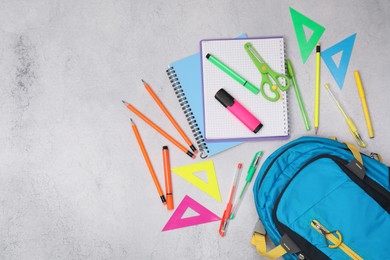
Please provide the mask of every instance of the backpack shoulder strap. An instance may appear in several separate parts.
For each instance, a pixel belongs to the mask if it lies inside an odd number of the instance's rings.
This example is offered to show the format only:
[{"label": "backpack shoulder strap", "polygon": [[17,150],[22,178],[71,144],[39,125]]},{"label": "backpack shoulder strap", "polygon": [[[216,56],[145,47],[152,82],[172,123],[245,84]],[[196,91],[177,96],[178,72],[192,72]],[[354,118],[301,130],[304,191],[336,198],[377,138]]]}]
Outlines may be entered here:
[{"label": "backpack shoulder strap", "polygon": [[259,254],[261,254],[261,255],[272,259],[276,259],[283,256],[283,255],[287,253],[287,251],[280,245],[274,248],[267,252],[266,243],[266,232],[264,227],[260,220],[258,220],[256,224],[255,229],[252,236],[251,243],[251,244],[255,246]]},{"label": "backpack shoulder strap", "polygon": [[262,223],[259,219],[256,224],[255,229],[252,236],[251,242],[256,248],[259,254],[268,258],[272,259],[276,259],[283,256],[287,253],[296,253],[300,251],[298,247],[295,244],[285,233],[280,240],[280,244],[267,252],[266,236],[266,232]]}]

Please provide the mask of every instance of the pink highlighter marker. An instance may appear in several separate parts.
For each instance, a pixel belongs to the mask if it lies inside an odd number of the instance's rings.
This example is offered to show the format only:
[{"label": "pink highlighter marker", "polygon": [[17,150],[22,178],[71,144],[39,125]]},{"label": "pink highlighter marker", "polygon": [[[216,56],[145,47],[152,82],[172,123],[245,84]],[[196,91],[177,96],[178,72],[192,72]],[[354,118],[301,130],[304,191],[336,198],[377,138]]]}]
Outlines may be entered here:
[{"label": "pink highlighter marker", "polygon": [[222,88],[215,94],[215,98],[224,106],[253,132],[256,133],[263,127],[262,123],[255,117],[244,107],[227,92]]}]

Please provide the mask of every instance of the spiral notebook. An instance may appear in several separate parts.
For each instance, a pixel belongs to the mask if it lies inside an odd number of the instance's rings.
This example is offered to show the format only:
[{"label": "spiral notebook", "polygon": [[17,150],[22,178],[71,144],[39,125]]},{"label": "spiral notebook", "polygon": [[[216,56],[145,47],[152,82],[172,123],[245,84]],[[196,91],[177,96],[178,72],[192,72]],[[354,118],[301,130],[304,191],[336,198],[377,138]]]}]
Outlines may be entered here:
[{"label": "spiral notebook", "polygon": [[[255,86],[259,88],[262,76],[257,68],[244,48],[245,43],[250,42],[260,54],[265,61],[275,72],[285,74],[285,56],[284,41],[283,37],[271,37],[267,38],[228,39],[208,40],[201,40],[202,68],[205,130],[205,138],[208,142],[262,140],[267,139],[286,139],[289,135],[288,108],[288,100],[286,91],[280,91],[282,99],[275,102],[269,101],[263,97],[261,93],[254,94],[208,60],[205,56],[209,53],[216,57],[229,67]],[[222,105],[215,99],[214,95],[222,87],[257,118],[263,125],[259,132],[255,133],[251,131]]]},{"label": "spiral notebook", "polygon": [[[189,124],[199,149],[201,158],[205,158],[221,152],[240,144],[242,142],[230,142],[230,141],[214,143],[207,142],[204,138],[204,117],[203,104],[202,85],[201,62],[201,57],[199,52],[192,55],[171,63],[167,71],[166,71],[176,96]],[[247,36],[244,33],[237,38],[243,38]]]}]

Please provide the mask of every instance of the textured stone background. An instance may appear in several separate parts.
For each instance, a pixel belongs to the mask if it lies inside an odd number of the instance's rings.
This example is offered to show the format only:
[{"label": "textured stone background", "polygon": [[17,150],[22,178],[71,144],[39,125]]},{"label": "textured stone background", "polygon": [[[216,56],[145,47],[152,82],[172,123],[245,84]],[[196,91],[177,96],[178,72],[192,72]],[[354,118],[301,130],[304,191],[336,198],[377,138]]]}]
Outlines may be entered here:
[{"label": "textured stone background", "polygon": [[[390,40],[390,2],[385,0],[377,1],[284,1],[145,1],[125,0],[111,1],[7,0],[0,3],[0,259],[261,259],[249,242],[257,217],[251,190],[247,195],[236,219],[230,225],[228,234],[224,239],[218,236],[218,222],[161,233],[162,229],[172,213],[162,207],[131,129],[129,117],[135,118],[160,180],[163,185],[161,146],[167,144],[171,147],[171,163],[173,168],[194,162],[123,107],[122,99],[132,102],[176,138],[181,139],[143,88],[141,79],[147,80],[190,136],[190,131],[164,72],[169,63],[198,51],[200,39],[233,37],[245,32],[250,36],[265,36],[284,35],[287,54],[293,62],[310,118],[313,123],[315,62],[314,53],[302,64],[289,12],[289,5],[327,28],[321,40],[323,50],[353,34],[357,35],[343,90],[339,90],[324,63],[322,63],[322,83],[329,82],[347,111],[354,120],[368,145],[364,152],[380,151],[386,164],[390,164],[389,134],[390,118],[389,58]],[[219,203],[192,186],[178,176],[173,176],[176,207],[185,195],[189,195],[220,216],[225,207],[236,163],[241,162],[248,165],[254,152],[261,149],[265,151],[264,159],[287,140],[246,143],[213,157],[223,203]],[[342,117],[327,93],[322,90],[319,136],[338,136],[340,140],[353,142]],[[355,69],[360,70],[366,92],[376,137],[369,140],[353,76]],[[294,93],[290,91],[290,110],[291,140],[303,135],[314,135],[313,131],[306,133]]]}]

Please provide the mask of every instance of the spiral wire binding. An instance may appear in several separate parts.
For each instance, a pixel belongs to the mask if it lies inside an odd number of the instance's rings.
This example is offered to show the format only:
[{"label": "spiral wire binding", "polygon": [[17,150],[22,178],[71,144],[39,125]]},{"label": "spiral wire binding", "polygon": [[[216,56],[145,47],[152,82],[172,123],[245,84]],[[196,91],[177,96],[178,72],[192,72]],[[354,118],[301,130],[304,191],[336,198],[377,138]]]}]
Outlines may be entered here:
[{"label": "spiral wire binding", "polygon": [[[289,115],[287,106],[288,100],[288,92],[286,91],[284,91],[285,95],[285,99],[284,97],[282,101],[283,103],[283,110],[285,111],[287,110],[286,116],[284,119],[284,127],[285,133],[286,131],[288,136],[289,132],[289,127],[288,129],[289,121]],[[281,66],[281,70],[283,74],[287,75],[286,72],[286,51],[284,43],[284,39],[283,38],[280,42],[280,52],[284,53],[283,58],[284,56],[284,61]],[[286,81],[285,84],[287,83]]]},{"label": "spiral wire binding", "polygon": [[209,151],[203,136],[191,109],[181,85],[176,73],[173,67],[170,67],[166,72],[171,83],[172,87],[181,107],[188,122],[197,144],[200,151],[200,157],[203,159],[207,158]]}]

